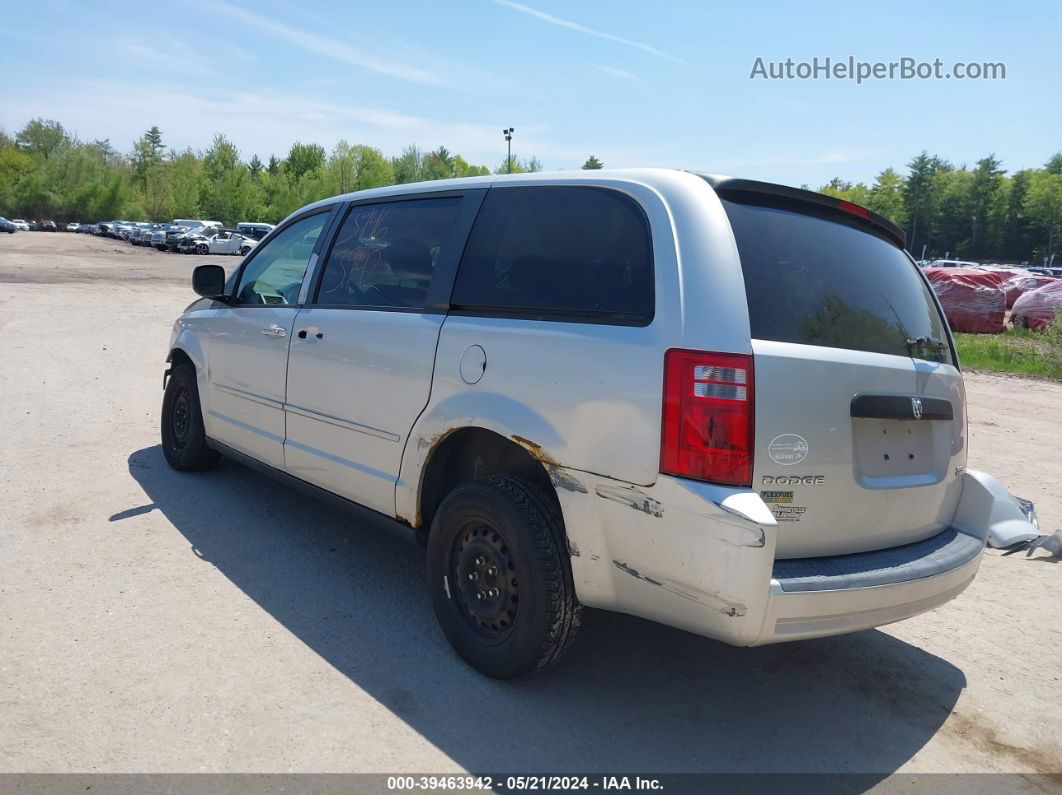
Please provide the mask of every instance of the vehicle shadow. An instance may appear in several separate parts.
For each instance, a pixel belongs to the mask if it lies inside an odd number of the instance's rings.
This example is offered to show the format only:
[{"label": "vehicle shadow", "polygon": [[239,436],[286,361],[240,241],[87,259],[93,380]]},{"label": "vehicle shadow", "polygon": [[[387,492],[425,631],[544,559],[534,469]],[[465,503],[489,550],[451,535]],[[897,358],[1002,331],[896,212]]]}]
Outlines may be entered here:
[{"label": "vehicle shadow", "polygon": [[300,640],[459,764],[474,772],[848,772],[881,775],[891,773],[917,753],[946,720],[966,682],[962,672],[946,661],[879,631],[744,650],[624,615],[586,610],[582,634],[568,657],[556,668],[513,683],[481,678],[454,655],[436,625],[423,580],[423,550],[353,521],[350,517],[226,459],[211,473],[185,474],[169,470],[157,445],[132,453],[128,469],[153,504],[131,507],[112,517],[113,521],[157,507],[190,542],[191,552],[207,560]]}]

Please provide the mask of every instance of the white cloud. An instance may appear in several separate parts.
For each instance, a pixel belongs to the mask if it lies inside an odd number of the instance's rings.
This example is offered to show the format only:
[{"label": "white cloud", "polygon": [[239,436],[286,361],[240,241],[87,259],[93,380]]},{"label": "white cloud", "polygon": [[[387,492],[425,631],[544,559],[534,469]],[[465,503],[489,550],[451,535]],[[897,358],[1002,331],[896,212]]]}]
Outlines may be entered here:
[{"label": "white cloud", "polygon": [[383,74],[417,83],[440,86],[446,84],[445,78],[436,71],[404,62],[390,53],[378,56],[369,52],[363,44],[351,44],[298,29],[289,24],[276,21],[231,4],[219,0],[203,4],[212,11],[225,14],[244,23],[269,33],[307,51]]},{"label": "white cloud", "polygon": [[493,0],[496,4],[504,6],[554,25],[572,30],[587,35],[603,39],[634,48],[658,57],[678,63],[685,63],[682,59],[658,49],[648,44],[590,28],[578,23],[560,18],[512,0]]},{"label": "white cloud", "polygon": [[216,76],[216,70],[211,62],[196,52],[184,42],[176,40],[149,46],[136,39],[118,37],[110,40],[112,52],[136,64],[138,69],[179,75],[183,77],[199,77]]},{"label": "white cloud", "polygon": [[626,80],[637,80],[637,77],[632,73],[624,69],[611,66],[594,64],[595,68],[608,75],[614,78]]}]

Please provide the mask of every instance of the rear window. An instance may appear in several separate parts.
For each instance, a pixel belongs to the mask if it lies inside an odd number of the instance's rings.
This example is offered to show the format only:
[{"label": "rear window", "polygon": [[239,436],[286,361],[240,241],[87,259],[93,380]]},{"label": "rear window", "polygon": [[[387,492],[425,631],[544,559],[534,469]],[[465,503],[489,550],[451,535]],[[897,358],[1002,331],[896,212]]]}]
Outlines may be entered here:
[{"label": "rear window", "polygon": [[852,225],[806,213],[760,205],[723,200],[735,236],[742,266],[753,338],[923,358],[934,361],[952,362],[944,325],[933,298],[911,261],[899,248],[876,235]]},{"label": "rear window", "polygon": [[642,209],[629,197],[616,191],[598,188],[554,186],[542,187],[495,188],[489,191],[479,212],[461,260],[451,302],[460,311],[538,319],[641,325],[651,321],[654,303],[652,255],[648,224]]}]

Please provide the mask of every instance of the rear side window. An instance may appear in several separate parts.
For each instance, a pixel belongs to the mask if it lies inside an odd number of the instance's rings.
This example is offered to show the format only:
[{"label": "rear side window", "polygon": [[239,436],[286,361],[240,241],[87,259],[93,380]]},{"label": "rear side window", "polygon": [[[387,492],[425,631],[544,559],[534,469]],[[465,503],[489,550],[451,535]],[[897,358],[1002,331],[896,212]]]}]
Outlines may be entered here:
[{"label": "rear side window", "polygon": [[633,325],[646,325],[652,318],[654,304],[652,254],[648,223],[642,210],[632,199],[616,191],[586,187],[523,187],[490,189],[474,224],[458,271],[452,297],[454,308],[467,312],[553,320],[574,320]]},{"label": "rear side window", "polygon": [[847,224],[803,212],[723,200],[734,233],[742,265],[753,338],[915,357],[942,362],[952,362],[944,325],[933,298],[913,264],[899,248],[876,235]]}]

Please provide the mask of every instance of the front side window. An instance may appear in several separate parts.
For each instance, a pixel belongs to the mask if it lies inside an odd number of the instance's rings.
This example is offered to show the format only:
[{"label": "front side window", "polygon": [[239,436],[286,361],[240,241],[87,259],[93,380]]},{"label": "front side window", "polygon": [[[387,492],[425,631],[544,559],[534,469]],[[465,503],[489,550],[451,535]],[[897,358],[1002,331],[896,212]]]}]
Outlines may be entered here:
[{"label": "front side window", "polygon": [[457,275],[451,303],[463,312],[513,315],[532,319],[575,320],[641,325],[652,319],[654,303],[652,250],[647,219],[633,199],[617,191],[590,187],[549,186],[490,189],[474,224]]},{"label": "front side window", "polygon": [[322,212],[300,219],[286,228],[266,245],[259,248],[253,258],[242,271],[236,291],[236,303],[243,305],[269,305],[297,303],[308,262],[331,212]]},{"label": "front side window", "polygon": [[316,303],[325,306],[412,309],[423,308],[436,264],[446,243],[450,229],[462,198],[448,197],[386,202],[353,206],[341,227],[325,264]]}]

